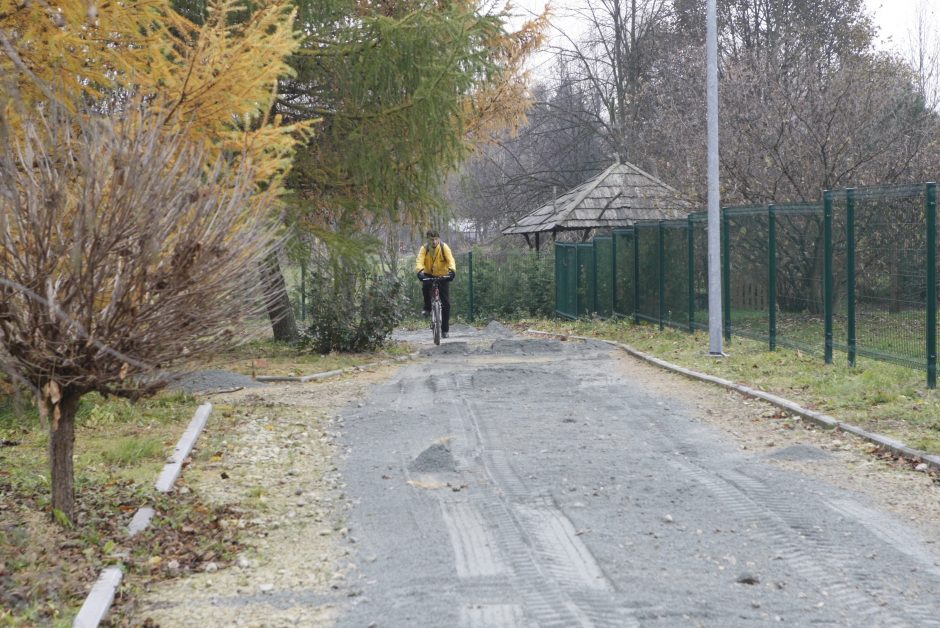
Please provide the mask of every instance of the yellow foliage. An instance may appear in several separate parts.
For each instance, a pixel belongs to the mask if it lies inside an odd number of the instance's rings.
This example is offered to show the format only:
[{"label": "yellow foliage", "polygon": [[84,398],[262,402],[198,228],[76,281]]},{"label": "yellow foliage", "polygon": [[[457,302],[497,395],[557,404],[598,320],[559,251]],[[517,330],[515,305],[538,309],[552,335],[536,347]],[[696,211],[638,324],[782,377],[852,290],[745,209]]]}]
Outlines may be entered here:
[{"label": "yellow foliage", "polygon": [[[292,29],[294,14],[287,0],[260,0],[246,16],[244,3],[229,0],[210,3],[207,22],[199,27],[173,11],[169,0],[155,0],[99,3],[92,0],[40,0],[36,1],[0,0],[0,73],[17,76],[17,88],[29,109],[35,103],[55,97],[68,104],[87,97],[115,99],[115,87],[147,99],[151,107],[164,115],[168,135],[183,131],[188,138],[205,149],[208,164],[220,155],[238,156],[251,162],[255,182],[269,191],[280,191],[280,179],[290,166],[295,142],[304,137],[313,122],[287,126],[267,116],[276,95],[277,79],[292,73],[286,60],[300,44]],[[230,19],[237,10],[239,20]]]},{"label": "yellow foliage", "polygon": [[508,129],[513,133],[525,120],[525,115],[531,103],[527,91],[527,78],[524,63],[541,45],[548,27],[549,13],[547,9],[540,15],[524,23],[518,31],[502,35],[489,42],[489,47],[496,52],[502,70],[498,76],[463,102],[463,111],[466,122],[466,134],[472,146],[477,147],[492,141],[496,133]]}]

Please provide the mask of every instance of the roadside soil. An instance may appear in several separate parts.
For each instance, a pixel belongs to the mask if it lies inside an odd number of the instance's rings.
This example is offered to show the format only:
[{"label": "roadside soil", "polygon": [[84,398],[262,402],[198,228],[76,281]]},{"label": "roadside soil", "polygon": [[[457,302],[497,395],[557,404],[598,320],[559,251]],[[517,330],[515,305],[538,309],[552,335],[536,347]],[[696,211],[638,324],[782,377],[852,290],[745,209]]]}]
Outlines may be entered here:
[{"label": "roadside soil", "polygon": [[[352,585],[357,567],[372,557],[359,555],[356,540],[348,528],[348,512],[359,496],[349,495],[339,473],[344,410],[360,408],[371,389],[390,380],[401,367],[394,364],[316,383],[273,384],[210,397],[216,407],[191,463],[180,480],[178,491],[197,495],[200,500],[242,514],[223,523],[240,530],[244,551],[234,558],[201,565],[201,570],[156,583],[131,578],[126,586],[133,588],[132,603],[118,604],[109,619],[113,624],[158,626],[211,625],[267,626],[332,625],[357,589]],[[617,359],[619,372],[654,395],[696,408],[693,419],[721,429],[736,447],[762,455],[775,464],[835,486],[849,489],[911,523],[933,547],[940,547],[940,482],[935,474],[914,471],[912,462],[895,458],[850,435],[818,429],[765,403],[657,369],[625,354]],[[451,337],[467,336],[481,345],[510,334],[502,327],[481,332],[455,325]],[[427,332],[406,339],[416,346],[431,349]]]},{"label": "roadside soil", "polygon": [[[662,396],[685,402],[698,410],[698,420],[719,428],[741,449],[766,456],[773,464],[802,473],[835,486],[863,493],[875,504],[909,522],[940,549],[940,476],[935,472],[915,471],[918,461],[900,458],[856,436],[836,430],[826,430],[762,401],[668,372],[625,354],[619,361],[622,373]],[[818,455],[818,449],[829,455]]]},{"label": "roadside soil", "polygon": [[337,412],[347,404],[356,404],[374,384],[388,380],[396,366],[365,369],[354,374],[321,382],[274,384],[211,396],[214,409],[191,463],[185,470],[175,491],[199,495],[200,500],[216,507],[224,506],[241,515],[223,522],[223,526],[239,529],[244,551],[232,558],[202,565],[199,572],[180,573],[178,577],[149,583],[131,579],[132,603],[116,607],[109,618],[112,624],[158,626],[216,625],[261,626],[329,625],[334,617],[339,584],[351,566],[348,548],[338,540],[346,538],[345,515],[347,500],[336,467]]}]

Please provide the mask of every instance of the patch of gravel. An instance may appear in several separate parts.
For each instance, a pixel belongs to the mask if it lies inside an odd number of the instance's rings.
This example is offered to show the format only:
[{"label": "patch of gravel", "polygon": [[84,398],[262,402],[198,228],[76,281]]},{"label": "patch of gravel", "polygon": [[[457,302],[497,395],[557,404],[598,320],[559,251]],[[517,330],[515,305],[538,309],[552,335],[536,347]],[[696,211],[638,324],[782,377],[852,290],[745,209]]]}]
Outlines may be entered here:
[{"label": "patch of gravel", "polygon": [[880,457],[874,444],[838,430],[825,430],[765,402],[669,372],[624,354],[620,359],[621,371],[649,389],[697,411],[697,420],[719,428],[729,435],[741,449],[788,469],[800,472],[828,484],[863,494],[879,506],[897,515],[918,529],[930,543],[940,546],[940,484],[935,474],[915,470],[909,461]]},{"label": "patch of gravel", "polygon": [[452,472],[456,470],[456,464],[451,451],[444,443],[439,442],[433,444],[424,450],[409,464],[408,469],[414,472],[421,473]]},{"label": "patch of gravel", "polygon": [[488,323],[483,330],[487,335],[508,338],[514,336],[514,332],[510,329],[495,320]]},{"label": "patch of gravel", "polygon": [[215,409],[198,443],[193,462],[187,467],[176,490],[193,491],[207,503],[230,504],[248,514],[227,524],[245,528],[246,552],[227,563],[219,562],[214,569],[158,583],[138,596],[134,621],[163,626],[196,625],[271,626],[328,625],[335,620],[338,590],[351,569],[349,542],[355,542],[345,524],[348,504],[335,462],[340,453],[336,441],[343,424],[337,417],[343,406],[360,403],[370,386],[388,379],[397,367],[389,365],[322,382],[272,384],[219,395],[213,399]]},{"label": "patch of gravel", "polygon": [[498,354],[530,355],[544,352],[557,353],[562,351],[562,347],[560,343],[553,339],[549,340],[543,339],[499,339],[492,342],[491,349],[493,353]]},{"label": "patch of gravel", "polygon": [[767,458],[791,461],[802,461],[825,460],[831,459],[832,455],[816,446],[802,444],[798,444],[777,449],[766,455]]},{"label": "patch of gravel", "polygon": [[219,391],[237,388],[246,388],[264,386],[265,384],[257,381],[249,376],[223,370],[204,370],[179,374],[174,378],[169,386],[170,390],[177,390],[193,394]]}]

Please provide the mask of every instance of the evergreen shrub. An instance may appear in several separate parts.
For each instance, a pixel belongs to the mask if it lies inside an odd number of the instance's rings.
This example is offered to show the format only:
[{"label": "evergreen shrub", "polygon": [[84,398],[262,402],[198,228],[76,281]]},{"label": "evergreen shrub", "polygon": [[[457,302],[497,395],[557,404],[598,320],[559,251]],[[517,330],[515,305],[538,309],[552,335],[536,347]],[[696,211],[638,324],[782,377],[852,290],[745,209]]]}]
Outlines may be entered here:
[{"label": "evergreen shrub", "polygon": [[401,279],[391,275],[368,273],[344,275],[336,281],[322,274],[314,274],[309,278],[310,300],[309,324],[302,333],[301,344],[319,353],[337,352],[362,352],[374,350],[382,346],[402,317],[403,287]]}]

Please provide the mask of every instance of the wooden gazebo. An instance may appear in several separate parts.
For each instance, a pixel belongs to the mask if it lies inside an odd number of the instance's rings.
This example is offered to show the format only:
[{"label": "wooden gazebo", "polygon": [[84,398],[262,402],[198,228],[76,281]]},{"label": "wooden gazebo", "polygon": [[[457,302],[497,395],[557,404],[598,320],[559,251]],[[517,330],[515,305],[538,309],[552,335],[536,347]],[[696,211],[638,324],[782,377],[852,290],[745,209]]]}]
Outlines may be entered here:
[{"label": "wooden gazebo", "polygon": [[684,217],[691,211],[690,203],[674,188],[632,164],[617,162],[596,176],[529,213],[512,225],[503,229],[502,234],[523,234],[530,247],[539,248],[541,235],[551,233],[553,240],[559,232],[580,230],[587,234],[593,229],[608,229],[633,225],[637,220],[658,219],[676,219]]}]

